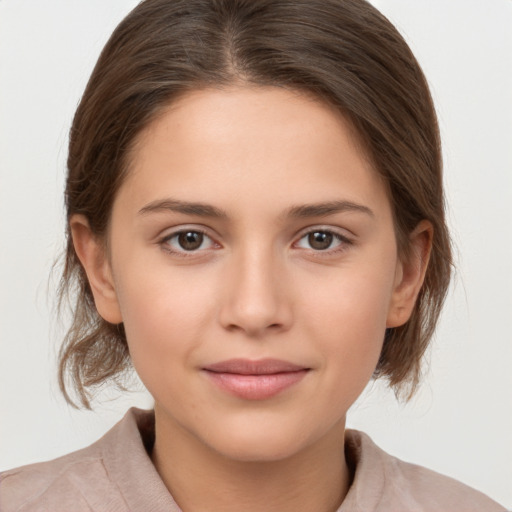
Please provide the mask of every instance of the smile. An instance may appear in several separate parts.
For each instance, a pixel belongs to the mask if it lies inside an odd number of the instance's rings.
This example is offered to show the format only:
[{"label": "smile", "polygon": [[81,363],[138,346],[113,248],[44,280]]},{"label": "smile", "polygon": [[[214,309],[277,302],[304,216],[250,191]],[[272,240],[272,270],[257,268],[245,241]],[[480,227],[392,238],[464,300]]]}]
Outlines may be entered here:
[{"label": "smile", "polygon": [[310,369],[284,361],[273,359],[267,359],[256,361],[241,359],[233,359],[213,364],[203,368],[206,375],[221,389],[244,400],[262,400],[270,398],[299,382],[303,379]]}]

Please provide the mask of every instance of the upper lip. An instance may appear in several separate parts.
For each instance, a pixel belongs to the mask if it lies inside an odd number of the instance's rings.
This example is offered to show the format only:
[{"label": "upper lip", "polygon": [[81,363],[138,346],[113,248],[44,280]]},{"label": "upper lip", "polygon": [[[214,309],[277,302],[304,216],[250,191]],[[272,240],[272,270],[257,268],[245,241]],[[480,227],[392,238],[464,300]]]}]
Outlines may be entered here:
[{"label": "upper lip", "polygon": [[308,370],[309,368],[283,360],[267,358],[258,360],[240,359],[232,359],[218,362],[207,366],[202,369],[218,373],[228,373],[244,375],[264,375],[288,372],[292,372]]}]

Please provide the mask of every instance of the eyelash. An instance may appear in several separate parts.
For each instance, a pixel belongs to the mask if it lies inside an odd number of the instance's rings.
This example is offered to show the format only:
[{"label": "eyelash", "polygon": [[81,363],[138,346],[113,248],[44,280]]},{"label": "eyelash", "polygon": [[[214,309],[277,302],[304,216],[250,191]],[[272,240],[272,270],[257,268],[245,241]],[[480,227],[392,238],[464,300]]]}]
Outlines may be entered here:
[{"label": "eyelash", "polygon": [[220,247],[206,232],[206,231],[199,228],[190,228],[188,229],[182,229],[173,232],[165,236],[158,241],[158,243],[165,252],[174,255],[185,258],[197,256],[198,250],[192,250],[188,251],[184,249],[178,250],[172,249],[169,243],[171,240],[183,234],[189,233],[200,234],[205,238],[211,240],[212,244],[216,245]]},{"label": "eyelash", "polygon": [[[301,233],[300,237],[294,242],[294,246],[302,240],[315,233],[319,233],[332,235],[333,239],[337,241],[338,245],[334,248],[319,249],[307,248],[301,248],[301,250],[306,250],[311,251],[316,255],[324,257],[325,256],[336,255],[346,250],[348,246],[353,245],[354,241],[330,228],[319,228],[313,228]],[[166,235],[157,242],[165,252],[174,255],[185,258],[190,257],[195,257],[198,253],[209,249],[198,249],[186,251],[186,249],[176,250],[172,249],[169,243],[171,240],[183,234],[190,233],[199,234],[210,240],[212,244],[220,248],[220,245],[213,240],[206,231],[199,228],[192,228],[188,229],[181,229]]]},{"label": "eyelash", "polygon": [[294,245],[313,234],[318,233],[327,234],[332,236],[332,241],[337,241],[338,245],[333,248],[319,249],[307,248],[303,249],[311,251],[317,256],[326,257],[340,254],[340,253],[345,251],[349,246],[353,244],[353,240],[330,228],[317,227],[303,232],[298,240]]}]

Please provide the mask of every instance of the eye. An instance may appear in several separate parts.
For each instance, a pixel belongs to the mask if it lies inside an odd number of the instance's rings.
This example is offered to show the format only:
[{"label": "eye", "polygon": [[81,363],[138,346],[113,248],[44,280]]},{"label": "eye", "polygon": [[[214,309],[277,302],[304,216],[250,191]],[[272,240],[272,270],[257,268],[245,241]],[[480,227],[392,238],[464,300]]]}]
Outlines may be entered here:
[{"label": "eye", "polygon": [[309,232],[302,236],[297,243],[297,247],[304,249],[311,249],[315,251],[325,251],[334,249],[335,250],[344,245],[351,243],[349,239],[339,234],[329,230],[322,230],[318,229]]},{"label": "eye", "polygon": [[217,244],[204,232],[197,230],[188,229],[186,230],[182,230],[171,234],[162,239],[161,243],[167,251],[174,253],[195,252],[195,251],[211,249]]}]

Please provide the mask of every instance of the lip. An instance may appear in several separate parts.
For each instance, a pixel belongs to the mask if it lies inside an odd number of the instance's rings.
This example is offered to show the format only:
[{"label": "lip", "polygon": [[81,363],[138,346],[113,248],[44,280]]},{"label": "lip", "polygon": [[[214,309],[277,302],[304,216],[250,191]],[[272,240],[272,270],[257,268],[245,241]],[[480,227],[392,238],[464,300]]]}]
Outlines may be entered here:
[{"label": "lip", "polygon": [[249,360],[245,359],[232,359],[212,364],[203,368],[204,373],[222,390],[245,400],[263,400],[273,397],[301,381],[311,369],[309,368],[278,359]]}]

